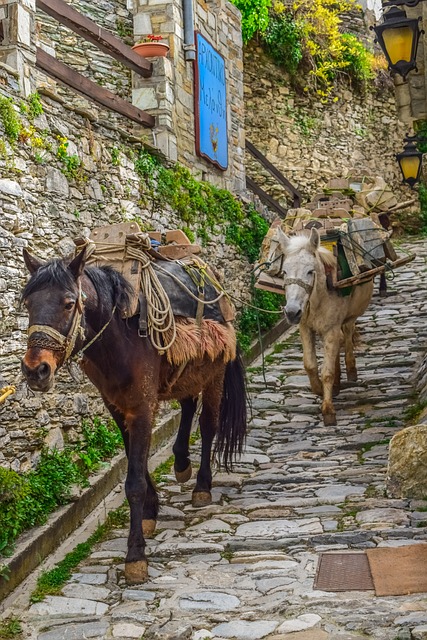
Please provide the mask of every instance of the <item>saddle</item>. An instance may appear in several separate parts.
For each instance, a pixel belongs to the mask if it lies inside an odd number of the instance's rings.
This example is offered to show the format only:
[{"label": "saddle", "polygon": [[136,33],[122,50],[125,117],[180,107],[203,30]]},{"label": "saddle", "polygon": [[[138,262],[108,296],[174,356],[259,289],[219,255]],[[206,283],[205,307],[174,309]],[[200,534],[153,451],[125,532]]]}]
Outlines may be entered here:
[{"label": "saddle", "polygon": [[80,238],[74,241],[78,249],[89,244],[90,249],[87,264],[97,266],[111,266],[121,273],[132,287],[133,295],[128,309],[123,312],[123,317],[128,318],[140,314],[140,332],[146,332],[147,291],[142,290],[141,277],[144,268],[141,253],[148,258],[155,274],[171,306],[173,315],[198,320],[207,319],[222,323],[234,321],[235,309],[221,286],[218,275],[197,255],[201,250],[200,246],[192,244],[182,230],[167,231],[163,234],[156,232],[142,233],[136,221],[99,227],[92,231],[89,240]]}]

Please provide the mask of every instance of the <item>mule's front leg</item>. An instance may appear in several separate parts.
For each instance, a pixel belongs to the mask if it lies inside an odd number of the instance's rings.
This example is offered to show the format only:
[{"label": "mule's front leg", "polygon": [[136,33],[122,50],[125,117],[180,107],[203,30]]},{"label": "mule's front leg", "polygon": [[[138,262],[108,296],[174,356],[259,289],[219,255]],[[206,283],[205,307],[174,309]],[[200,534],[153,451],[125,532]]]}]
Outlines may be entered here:
[{"label": "mule's front leg", "polygon": [[[151,537],[156,527],[156,523],[159,507],[158,495],[147,470],[146,477],[147,488],[146,497],[144,502],[142,527],[143,535],[147,538]],[[109,403],[107,399],[103,397],[105,403],[117,425],[119,426],[123,439],[127,458],[129,459],[130,442],[129,441],[129,432],[126,426],[125,416],[113,405]]]},{"label": "mule's front leg", "polygon": [[323,396],[323,400],[321,409],[325,426],[337,425],[336,414],[332,399],[335,374],[336,361],[339,354],[340,346],[340,327],[327,333],[324,339],[324,360],[322,370]]},{"label": "mule's front leg", "polygon": [[128,468],[125,489],[126,495],[130,508],[130,529],[128,541],[128,550],[125,562],[125,577],[128,584],[137,584],[146,580],[148,569],[145,553],[145,542],[143,531],[144,506],[147,498],[147,491],[153,492],[154,487],[147,484],[148,472],[147,465],[150,442],[151,421],[140,417],[126,420],[129,439]]},{"label": "mule's front leg", "polygon": [[317,395],[322,396],[323,390],[321,381],[318,372],[318,367],[315,349],[315,333],[304,325],[300,323],[300,334],[303,347],[303,361],[304,367],[309,378],[311,390]]}]

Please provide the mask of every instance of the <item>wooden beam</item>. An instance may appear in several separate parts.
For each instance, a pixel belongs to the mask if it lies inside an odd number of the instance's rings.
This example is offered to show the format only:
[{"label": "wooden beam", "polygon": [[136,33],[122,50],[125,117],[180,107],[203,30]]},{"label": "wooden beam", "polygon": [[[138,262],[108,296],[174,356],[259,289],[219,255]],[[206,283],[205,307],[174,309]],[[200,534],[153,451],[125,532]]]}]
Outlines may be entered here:
[{"label": "wooden beam", "polygon": [[277,211],[281,218],[285,218],[287,214],[287,210],[286,210],[271,196],[266,192],[251,178],[248,175],[246,178],[246,183],[247,187],[257,195],[264,202],[271,208]]},{"label": "wooden beam", "polygon": [[302,197],[301,194],[283,174],[257,149],[250,141],[246,140],[246,148],[252,156],[260,162],[271,174],[275,176],[278,181],[293,195],[293,204],[294,208],[300,207]]},{"label": "wooden beam", "polygon": [[36,0],[37,8],[41,10],[91,43],[123,64],[143,77],[151,77],[152,73],[152,64],[143,57],[136,53],[128,46],[110,32],[99,26],[93,21],[76,10],[63,0]]},{"label": "wooden beam", "polygon": [[337,281],[335,286],[338,288],[361,284],[371,279],[376,275],[392,270],[408,263],[415,259],[416,254],[410,254],[407,256],[403,257],[391,262],[386,263],[382,265],[348,278]]},{"label": "wooden beam", "polygon": [[141,110],[124,100],[120,98],[110,91],[100,86],[94,82],[83,76],[41,49],[37,47],[36,58],[36,66],[50,76],[77,91],[87,98],[106,108],[116,112],[143,126],[151,128],[155,126],[155,120],[153,116]]}]

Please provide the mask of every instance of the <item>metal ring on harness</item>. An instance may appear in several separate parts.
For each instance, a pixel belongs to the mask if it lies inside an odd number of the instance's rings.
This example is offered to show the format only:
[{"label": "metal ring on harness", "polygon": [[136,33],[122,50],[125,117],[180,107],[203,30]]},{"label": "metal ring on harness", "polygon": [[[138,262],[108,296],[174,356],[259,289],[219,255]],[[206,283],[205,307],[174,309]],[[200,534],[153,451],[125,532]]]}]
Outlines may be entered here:
[{"label": "metal ring on harness", "polygon": [[314,286],[314,280],[312,284],[309,284],[297,278],[285,278],[283,281],[283,285],[284,287],[288,285],[294,284],[299,286],[303,288],[310,295],[312,291]]}]

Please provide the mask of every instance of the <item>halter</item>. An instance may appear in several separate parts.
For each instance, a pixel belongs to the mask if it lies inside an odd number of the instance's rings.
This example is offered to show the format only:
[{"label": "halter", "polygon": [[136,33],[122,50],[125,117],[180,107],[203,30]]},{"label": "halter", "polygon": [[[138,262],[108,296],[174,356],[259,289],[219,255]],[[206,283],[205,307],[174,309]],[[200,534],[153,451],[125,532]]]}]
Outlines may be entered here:
[{"label": "halter", "polygon": [[[74,349],[78,337],[84,339],[84,331],[81,325],[84,310],[83,297],[80,281],[78,282],[78,296],[76,302],[75,309],[70,328],[67,335],[65,336],[49,325],[43,325],[35,324],[30,326],[28,330],[28,348],[45,348],[54,351],[58,351],[64,354],[63,363],[70,357]],[[35,333],[41,333],[48,337],[30,338]],[[55,342],[52,345],[50,338]]]},{"label": "halter", "polygon": [[315,275],[314,273],[313,283],[309,284],[300,279],[296,278],[284,278],[283,283],[284,287],[288,285],[294,284],[299,286],[305,290],[309,295],[312,293],[314,286],[315,279]]}]

